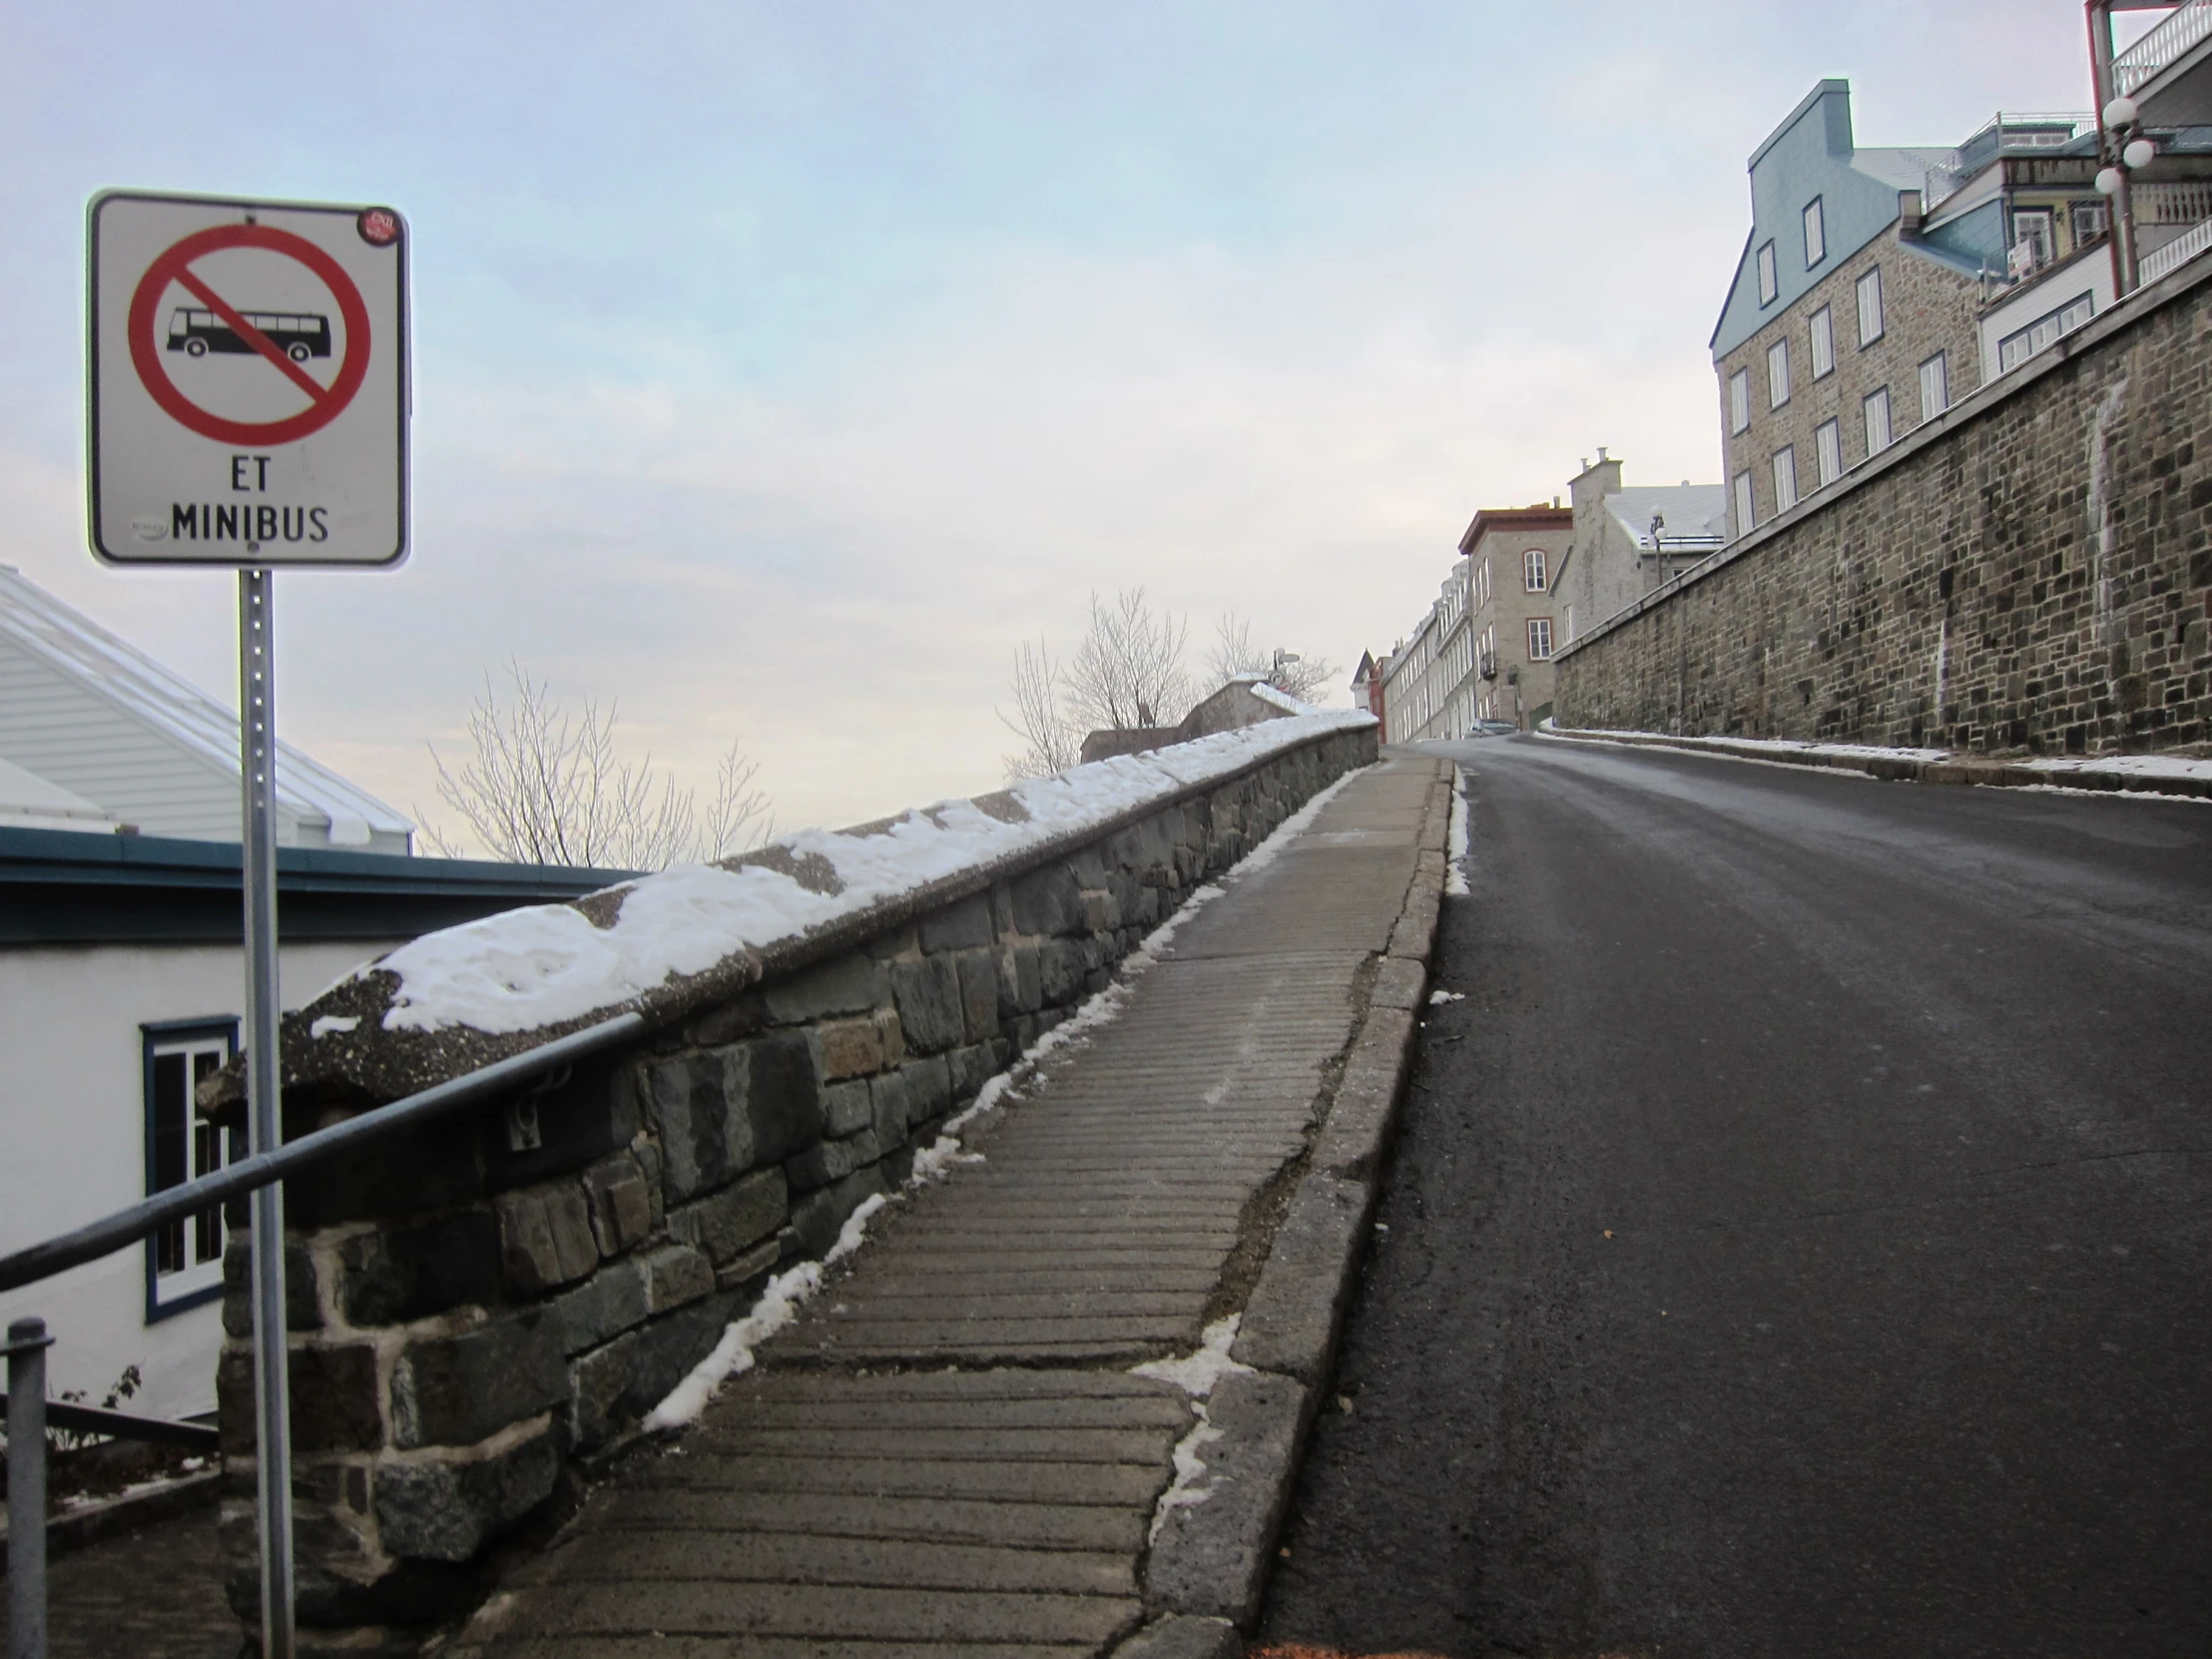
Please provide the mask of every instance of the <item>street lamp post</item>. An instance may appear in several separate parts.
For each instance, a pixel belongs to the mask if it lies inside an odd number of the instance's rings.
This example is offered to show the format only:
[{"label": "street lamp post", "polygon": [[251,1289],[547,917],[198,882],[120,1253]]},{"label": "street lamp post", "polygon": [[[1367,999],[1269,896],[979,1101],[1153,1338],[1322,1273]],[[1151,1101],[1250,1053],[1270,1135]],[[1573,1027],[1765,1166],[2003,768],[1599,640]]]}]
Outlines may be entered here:
[{"label": "street lamp post", "polygon": [[2139,107],[2133,98],[2115,91],[2110,14],[2112,0],[2087,0],[2086,8],[2091,50],[2092,83],[2098,107],[2100,168],[2094,186],[2110,203],[2110,240],[2116,295],[2126,295],[2139,284],[2139,268],[2132,200],[2131,175],[2156,159],[2156,145],[2142,130]]}]

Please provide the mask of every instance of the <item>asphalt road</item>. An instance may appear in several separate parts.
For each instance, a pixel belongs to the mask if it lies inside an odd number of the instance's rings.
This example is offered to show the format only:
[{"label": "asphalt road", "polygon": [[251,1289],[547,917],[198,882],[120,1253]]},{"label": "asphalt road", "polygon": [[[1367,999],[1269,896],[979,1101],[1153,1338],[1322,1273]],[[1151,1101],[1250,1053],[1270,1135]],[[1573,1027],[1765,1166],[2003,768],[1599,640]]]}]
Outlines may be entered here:
[{"label": "asphalt road", "polygon": [[1785,1656],[2206,1655],[2212,1640],[2212,806],[1907,785],[1718,760],[1512,738],[1449,747],[1468,777],[1471,896],[1446,899],[1435,983],[1466,997],[1431,1009],[1363,1287],[1274,1573],[1263,1638],[1368,1653]]}]

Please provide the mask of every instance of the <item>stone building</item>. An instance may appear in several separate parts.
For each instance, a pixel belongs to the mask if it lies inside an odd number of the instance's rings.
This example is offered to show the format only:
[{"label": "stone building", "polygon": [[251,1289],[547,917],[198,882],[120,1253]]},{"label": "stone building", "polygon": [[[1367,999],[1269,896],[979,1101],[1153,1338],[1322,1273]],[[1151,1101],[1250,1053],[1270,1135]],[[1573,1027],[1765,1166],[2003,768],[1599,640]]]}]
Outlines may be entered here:
[{"label": "stone building", "polygon": [[[1854,143],[1848,81],[1821,81],[1749,160],[1753,224],[1711,343],[1721,405],[1731,533],[1739,537],[1821,490],[1956,400],[2109,308],[2114,295],[2107,201],[2097,192],[2098,138],[2092,116],[1998,114],[1957,147],[1865,148]],[[2212,132],[2153,128],[2158,157],[2132,177],[2139,246],[2149,261],[2181,258],[2192,228],[2212,219]]]},{"label": "stone building", "polygon": [[1552,699],[1552,656],[1564,638],[1552,583],[1572,545],[1574,517],[1572,509],[1540,505],[1521,509],[1483,509],[1477,513],[1459,542],[1467,588],[1466,642],[1471,678],[1464,691],[1469,720],[1503,720],[1525,728],[1546,714]]},{"label": "stone building", "polygon": [[1427,612],[1408,639],[1400,641],[1382,665],[1383,718],[1388,741],[1403,742],[1463,736],[1473,716],[1473,653],[1468,633],[1469,577],[1464,560],[1454,565]]},{"label": "stone building", "polygon": [[1600,446],[1595,463],[1585,462],[1570,486],[1572,540],[1551,578],[1562,644],[1620,612],[1665,581],[1725,545],[1729,538],[1726,487],[1720,484],[1623,487],[1621,462]]}]

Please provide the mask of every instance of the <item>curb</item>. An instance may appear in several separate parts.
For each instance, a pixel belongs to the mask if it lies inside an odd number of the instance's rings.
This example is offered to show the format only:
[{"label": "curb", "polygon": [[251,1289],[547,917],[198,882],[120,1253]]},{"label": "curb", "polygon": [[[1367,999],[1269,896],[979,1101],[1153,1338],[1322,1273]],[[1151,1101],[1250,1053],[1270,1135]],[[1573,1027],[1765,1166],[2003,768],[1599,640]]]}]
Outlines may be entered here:
[{"label": "curb", "polygon": [[1385,1155],[1410,1063],[1442,893],[1451,794],[1451,764],[1438,761],[1416,844],[1415,869],[1333,1100],[1243,1314],[1230,1358],[1250,1370],[1223,1377],[1207,1400],[1207,1419],[1217,1435],[1204,1446],[1210,1496],[1169,1511],[1146,1559],[1143,1590],[1149,1623],[1114,1649],[1114,1659],[1231,1659],[1243,1650],[1237,1631],[1255,1619],[1310,1429],[1364,1260]]},{"label": "curb", "polygon": [[[107,1537],[170,1518],[216,1501],[223,1470],[212,1468],[186,1475],[145,1491],[108,1498],[50,1516],[47,1525],[47,1549],[49,1557],[77,1550]],[[8,1526],[0,1523],[0,1570],[5,1570],[8,1554]]]},{"label": "curb", "polygon": [[2061,770],[2014,762],[1961,759],[1927,761],[1895,756],[1865,756],[1809,751],[1774,750],[1718,740],[1691,740],[1660,734],[1603,731],[1554,727],[1534,734],[1541,738],[1629,747],[1649,747],[1808,768],[1858,772],[1885,781],[1990,788],[2058,788],[2099,793],[2147,794],[2192,799],[2212,799],[2212,778],[2185,778],[2094,770]]}]

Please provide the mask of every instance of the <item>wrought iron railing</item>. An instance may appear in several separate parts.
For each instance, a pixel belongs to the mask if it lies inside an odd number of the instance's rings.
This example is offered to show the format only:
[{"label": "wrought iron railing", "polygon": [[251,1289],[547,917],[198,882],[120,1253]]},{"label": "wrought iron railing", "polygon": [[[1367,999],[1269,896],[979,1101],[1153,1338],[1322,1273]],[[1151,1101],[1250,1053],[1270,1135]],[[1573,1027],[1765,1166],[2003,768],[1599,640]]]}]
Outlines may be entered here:
[{"label": "wrought iron railing", "polygon": [[[490,1098],[583,1056],[644,1034],[645,1017],[632,1011],[339,1123],[261,1152],[74,1231],[0,1258],[0,1293],[38,1282],[137,1243],[167,1225],[266,1188],[371,1141]],[[0,1352],[7,1356],[7,1466],[9,1499],[7,1659],[46,1659],[46,1431],[49,1426],[212,1447],[215,1431],[200,1425],[163,1422],[46,1399],[46,1351],[54,1345],[42,1319],[12,1321]],[[265,1659],[291,1659],[287,1623],[263,1632]],[[288,1491],[288,1470],[280,1470],[279,1486]]]},{"label": "wrought iron railing", "polygon": [[2117,93],[2132,94],[2212,34],[2212,0],[2188,0],[2113,59],[2113,83]]}]

